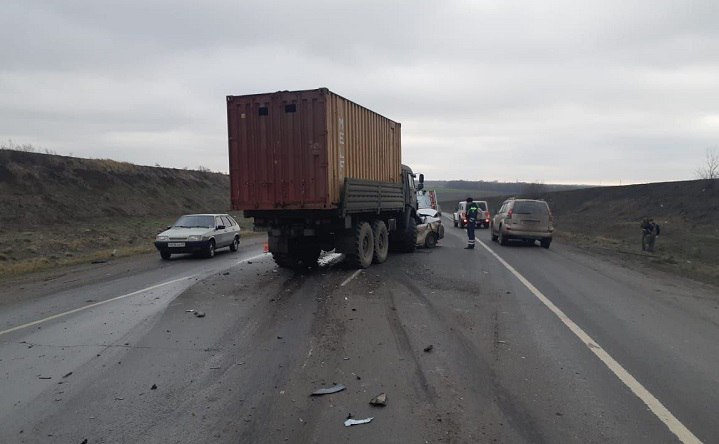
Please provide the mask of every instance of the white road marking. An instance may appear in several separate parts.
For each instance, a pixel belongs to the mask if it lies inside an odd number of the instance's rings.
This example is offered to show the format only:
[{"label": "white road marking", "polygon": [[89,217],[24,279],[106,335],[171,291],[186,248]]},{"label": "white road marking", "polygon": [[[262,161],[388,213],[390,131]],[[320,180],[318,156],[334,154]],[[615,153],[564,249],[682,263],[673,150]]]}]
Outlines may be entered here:
[{"label": "white road marking", "polygon": [[0,336],[8,333],[26,328],[75,313],[82,311],[115,301],[133,296],[155,289],[178,282],[184,280],[192,279],[195,276],[187,276],[159,284],[158,284],[142,289],[130,293],[80,307],[72,310],[57,314],[41,319],[0,331]]},{"label": "white road marking", "polygon": [[251,261],[255,260],[271,255],[271,253],[264,253],[245,259],[241,260],[236,262],[236,266],[237,265]]},{"label": "white road marking", "polygon": [[[41,319],[0,331],[0,336],[9,333],[36,325],[62,317],[112,302],[133,296],[155,289],[181,281],[195,278],[198,275],[191,275],[148,287],[126,294],[102,301],[83,306],[72,310],[57,314]],[[265,253],[248,258],[239,261],[235,264],[241,264],[250,261],[262,258],[268,255],[270,253]]]},{"label": "white road marking", "polygon": [[355,278],[363,271],[362,269],[358,269],[349,277],[343,282],[340,285],[342,288]]},{"label": "white road marking", "polygon": [[629,389],[648,406],[648,407],[669,429],[682,443],[702,443],[699,439],[685,426],[654,396],[610,355],[593,339],[523,276],[483,242],[477,241],[506,268],[569,328]]}]

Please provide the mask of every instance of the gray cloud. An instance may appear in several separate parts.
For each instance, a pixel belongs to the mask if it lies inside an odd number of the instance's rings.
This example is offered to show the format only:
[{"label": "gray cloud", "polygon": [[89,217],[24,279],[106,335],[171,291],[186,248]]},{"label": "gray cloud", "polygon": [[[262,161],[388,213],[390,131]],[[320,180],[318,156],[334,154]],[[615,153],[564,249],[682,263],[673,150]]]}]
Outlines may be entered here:
[{"label": "gray cloud", "polygon": [[0,27],[0,140],[31,143],[63,153],[177,167],[205,166],[215,170],[227,170],[224,95],[325,87],[403,124],[404,161],[438,179],[538,180],[546,182],[619,183],[690,179],[708,147],[719,144],[719,5],[714,2],[610,2],[374,1],[132,1],[99,2],[87,0],[65,2],[20,0],[5,2]]}]

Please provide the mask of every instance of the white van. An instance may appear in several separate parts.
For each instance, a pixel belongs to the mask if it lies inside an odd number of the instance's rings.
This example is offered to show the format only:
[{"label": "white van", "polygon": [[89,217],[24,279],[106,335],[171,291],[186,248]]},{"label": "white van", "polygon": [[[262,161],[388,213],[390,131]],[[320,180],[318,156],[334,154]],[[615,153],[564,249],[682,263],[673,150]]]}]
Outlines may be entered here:
[{"label": "white van", "polygon": [[[488,228],[490,224],[490,214],[488,210],[488,205],[486,201],[473,201],[478,205],[479,209],[478,217],[475,226],[479,228]],[[459,201],[455,211],[453,214],[453,222],[455,227],[465,228],[467,224],[466,211],[467,201]]]}]

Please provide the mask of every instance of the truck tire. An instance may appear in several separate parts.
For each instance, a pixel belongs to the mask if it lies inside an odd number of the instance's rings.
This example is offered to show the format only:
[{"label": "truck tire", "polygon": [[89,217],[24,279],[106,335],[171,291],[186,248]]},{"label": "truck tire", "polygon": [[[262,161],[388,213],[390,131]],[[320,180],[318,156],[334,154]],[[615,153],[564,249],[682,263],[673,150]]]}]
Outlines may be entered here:
[{"label": "truck tire", "polygon": [[389,233],[386,224],[381,220],[375,220],[372,225],[372,231],[374,239],[374,246],[373,263],[379,264],[384,262],[387,258],[389,249]]},{"label": "truck tire", "polygon": [[315,268],[317,265],[317,261],[321,253],[321,251],[319,247],[311,245],[294,245],[289,253],[282,253],[274,252],[272,253],[274,261],[279,267],[299,270],[311,268]]},{"label": "truck tire", "polygon": [[359,222],[354,226],[353,241],[354,241],[351,253],[347,254],[346,258],[350,266],[357,269],[368,268],[372,262],[374,254],[374,238],[372,228],[367,222]]},{"label": "truck tire", "polygon": [[394,236],[392,238],[392,246],[394,251],[409,253],[416,251],[417,233],[417,224],[414,217],[410,217],[409,224],[404,230],[395,232]]}]

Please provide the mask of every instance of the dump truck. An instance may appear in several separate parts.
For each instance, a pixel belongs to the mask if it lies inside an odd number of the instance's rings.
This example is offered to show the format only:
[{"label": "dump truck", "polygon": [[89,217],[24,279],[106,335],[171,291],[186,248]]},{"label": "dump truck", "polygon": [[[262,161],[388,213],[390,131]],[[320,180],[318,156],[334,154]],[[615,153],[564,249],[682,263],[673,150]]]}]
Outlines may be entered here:
[{"label": "dump truck", "polygon": [[417,190],[423,188],[423,176],[415,183],[416,176],[409,167],[401,163],[401,125],[324,88],[319,89],[233,96],[227,96],[229,162],[232,209],[243,211],[244,217],[254,218],[254,231],[267,231],[269,252],[280,267],[299,268],[315,266],[322,250],[343,253],[351,266],[362,269],[385,261],[390,250],[410,252],[415,250],[417,217]]}]

